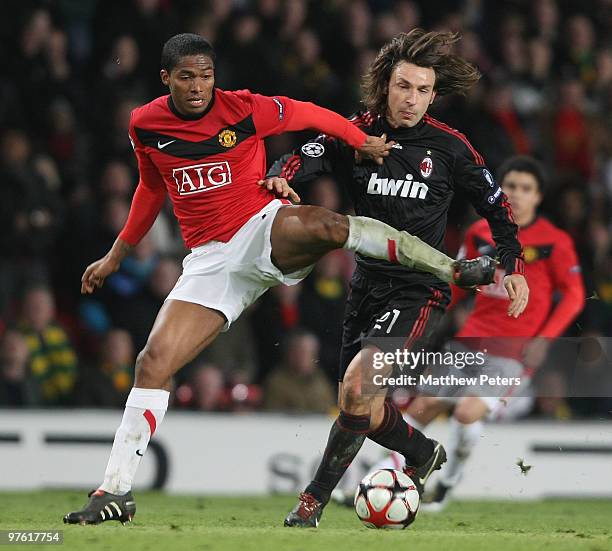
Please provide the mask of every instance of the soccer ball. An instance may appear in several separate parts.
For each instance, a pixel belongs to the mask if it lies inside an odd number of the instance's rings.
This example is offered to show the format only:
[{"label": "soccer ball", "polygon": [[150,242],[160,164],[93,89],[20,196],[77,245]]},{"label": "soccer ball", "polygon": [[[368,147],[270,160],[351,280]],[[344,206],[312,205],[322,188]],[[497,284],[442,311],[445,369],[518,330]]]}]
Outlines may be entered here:
[{"label": "soccer ball", "polygon": [[354,504],[357,515],[366,527],[370,528],[403,529],[410,525],[415,519],[419,508],[420,496],[414,483],[405,473],[391,469],[382,469],[369,474],[360,482],[355,495]]}]

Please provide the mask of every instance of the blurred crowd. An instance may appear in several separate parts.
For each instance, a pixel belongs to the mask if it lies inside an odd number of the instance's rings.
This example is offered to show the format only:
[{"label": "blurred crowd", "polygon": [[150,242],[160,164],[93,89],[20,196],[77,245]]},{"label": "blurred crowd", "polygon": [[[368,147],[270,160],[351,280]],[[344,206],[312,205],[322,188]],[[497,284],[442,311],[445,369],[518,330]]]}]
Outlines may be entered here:
[{"label": "blurred crowd", "polygon": [[[185,251],[169,204],[165,207],[152,230],[97,294],[80,296],[80,277],[86,265],[106,253],[126,219],[137,178],[137,167],[126,132],[130,110],[166,92],[159,80],[159,61],[162,43],[176,32],[196,32],[211,40],[217,52],[216,77],[218,87],[284,95],[314,102],[348,115],[360,108],[360,78],[380,46],[396,34],[417,27],[458,31],[464,36],[456,51],[479,67],[484,78],[466,98],[444,98],[435,102],[431,114],[465,133],[494,171],[512,153],[532,154],[544,162],[550,179],[542,212],[573,236],[579,253],[588,294],[587,308],[567,334],[605,336],[612,334],[612,249],[610,239],[612,187],[612,3],[608,0],[518,0],[494,2],[479,0],[127,0],[6,0],[0,27],[2,38],[0,100],[0,405],[122,407],[132,383],[134,359],[145,341],[160,305],[180,274]],[[343,250],[325,257],[301,286],[275,288],[249,310],[205,352],[176,376],[173,406],[211,411],[249,411],[257,409],[325,412],[333,408],[344,302],[354,261]],[[345,192],[328,176],[299,191],[306,202],[350,213]],[[476,218],[471,207],[459,198],[451,208],[447,239],[449,254],[456,254],[466,227]],[[563,401],[534,406],[541,415],[563,418],[593,414],[594,410]],[[267,142],[269,164],[309,136],[305,133],[274,137]],[[446,321],[449,334],[466,313],[459,307]]]}]

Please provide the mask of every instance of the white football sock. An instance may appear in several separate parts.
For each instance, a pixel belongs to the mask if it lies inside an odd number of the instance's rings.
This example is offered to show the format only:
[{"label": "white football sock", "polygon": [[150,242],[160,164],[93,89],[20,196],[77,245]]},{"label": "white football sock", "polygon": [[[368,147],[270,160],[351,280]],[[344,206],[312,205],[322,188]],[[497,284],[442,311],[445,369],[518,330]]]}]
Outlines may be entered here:
[{"label": "white football sock", "polygon": [[441,470],[440,478],[440,482],[448,487],[453,487],[460,481],[466,462],[479,439],[484,427],[482,420],[469,424],[463,424],[459,422],[453,417],[450,418],[450,434],[446,448],[448,460]]},{"label": "white football sock", "polygon": [[104,481],[100,489],[113,494],[124,494],[130,491],[136,471],[145,452],[150,439],[157,427],[161,424],[168,406],[169,392],[161,389],[152,389],[132,388],[127,400],[125,409],[121,424],[116,433],[111,453],[105,473]]},{"label": "white football sock", "polygon": [[369,257],[390,261],[423,271],[430,272],[444,281],[449,282],[453,281],[453,266],[454,260],[416,237],[406,232],[397,230],[381,221],[366,217],[358,216],[348,216],[349,222],[349,236],[343,247]]}]

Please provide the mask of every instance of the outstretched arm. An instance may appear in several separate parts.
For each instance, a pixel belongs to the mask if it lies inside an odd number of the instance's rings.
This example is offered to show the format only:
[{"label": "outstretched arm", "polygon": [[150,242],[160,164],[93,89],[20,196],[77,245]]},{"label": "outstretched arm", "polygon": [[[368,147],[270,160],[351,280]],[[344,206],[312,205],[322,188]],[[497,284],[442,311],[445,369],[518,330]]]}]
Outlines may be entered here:
[{"label": "outstretched arm", "polygon": [[281,96],[269,97],[251,93],[249,97],[253,111],[253,121],[258,134],[262,137],[273,135],[288,131],[297,131],[312,129],[341,140],[360,152],[364,156],[372,159],[381,165],[384,158],[388,155],[393,143],[386,143],[386,138],[367,135],[355,125],[340,115],[334,112],[309,102],[304,102]]}]

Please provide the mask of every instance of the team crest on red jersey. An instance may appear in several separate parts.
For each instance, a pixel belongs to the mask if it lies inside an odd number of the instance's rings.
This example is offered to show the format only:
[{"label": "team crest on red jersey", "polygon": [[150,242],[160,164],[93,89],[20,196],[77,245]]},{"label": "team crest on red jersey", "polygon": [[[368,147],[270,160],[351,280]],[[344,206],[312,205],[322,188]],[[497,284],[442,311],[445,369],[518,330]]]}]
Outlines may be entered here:
[{"label": "team crest on red jersey", "polygon": [[420,166],[420,171],[421,175],[425,178],[428,178],[431,174],[433,170],[433,162],[431,158],[432,157],[427,156],[421,161]]},{"label": "team crest on red jersey", "polygon": [[233,147],[236,143],[237,139],[236,134],[233,130],[225,129],[219,133],[218,137],[220,145],[227,148]]}]

